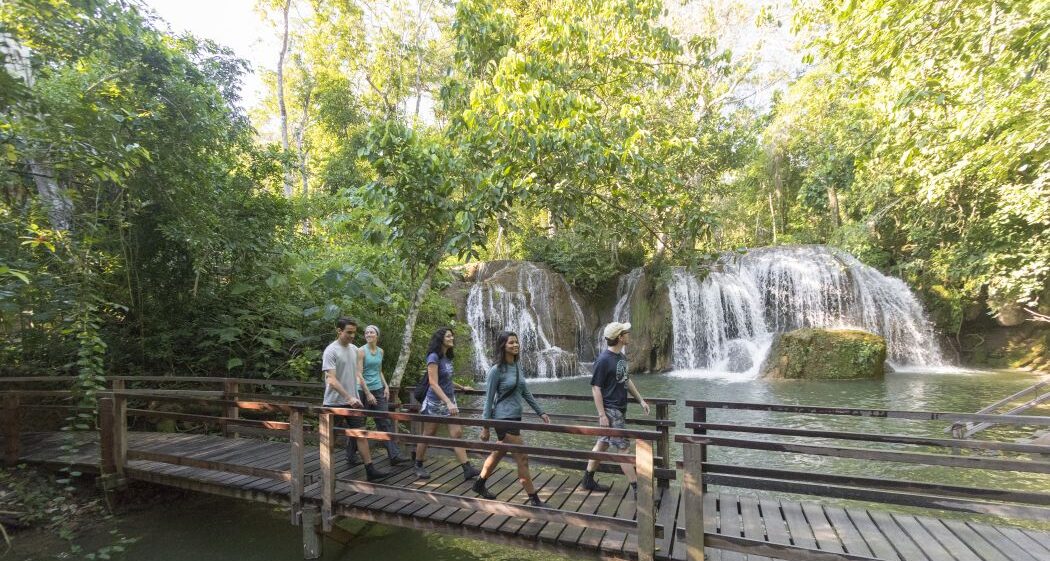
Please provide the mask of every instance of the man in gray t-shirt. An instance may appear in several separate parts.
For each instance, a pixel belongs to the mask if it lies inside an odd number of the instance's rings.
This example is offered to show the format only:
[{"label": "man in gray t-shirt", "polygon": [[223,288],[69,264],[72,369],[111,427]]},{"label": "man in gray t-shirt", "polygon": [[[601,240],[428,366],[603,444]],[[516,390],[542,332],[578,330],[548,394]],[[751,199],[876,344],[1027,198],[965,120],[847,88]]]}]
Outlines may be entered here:
[{"label": "man in gray t-shirt", "polygon": [[[337,322],[337,339],[326,347],[322,356],[322,370],[324,374],[325,387],[323,405],[329,407],[364,408],[358,396],[358,386],[363,383],[363,378],[357,370],[357,349],[351,342],[356,333],[356,323],[346,318],[340,318]],[[378,470],[373,465],[367,439],[363,438],[349,438],[346,453],[348,465],[353,466],[356,462],[356,455],[358,450],[364,462],[368,481],[375,481],[389,476],[388,472]],[[336,416],[337,423],[352,429],[362,429],[366,426],[364,417],[355,416]]]}]

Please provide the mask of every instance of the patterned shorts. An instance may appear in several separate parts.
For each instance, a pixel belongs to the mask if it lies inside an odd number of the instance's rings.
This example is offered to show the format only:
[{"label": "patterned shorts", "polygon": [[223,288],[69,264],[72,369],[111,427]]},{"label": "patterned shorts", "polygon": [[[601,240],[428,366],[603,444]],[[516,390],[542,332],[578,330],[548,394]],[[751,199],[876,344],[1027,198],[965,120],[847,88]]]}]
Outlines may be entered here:
[{"label": "patterned shorts", "polygon": [[[609,421],[609,428],[625,428],[625,415],[623,411],[613,408],[606,408],[605,412]],[[615,436],[602,436],[598,438],[598,442],[604,442],[613,447],[623,450],[627,450],[630,446],[630,441],[628,438]]]},{"label": "patterned shorts", "polygon": [[[419,414],[446,417],[451,416],[451,413],[447,405],[442,401],[436,400],[432,400],[429,394],[427,395]],[[456,403],[454,399],[452,403]]]}]

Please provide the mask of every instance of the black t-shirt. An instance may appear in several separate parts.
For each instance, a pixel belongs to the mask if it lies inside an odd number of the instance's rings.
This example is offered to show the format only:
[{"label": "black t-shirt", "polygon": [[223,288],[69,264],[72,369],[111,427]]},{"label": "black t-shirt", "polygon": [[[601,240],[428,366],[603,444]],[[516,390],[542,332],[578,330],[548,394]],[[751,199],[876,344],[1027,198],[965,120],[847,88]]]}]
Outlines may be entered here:
[{"label": "black t-shirt", "polygon": [[626,384],[629,379],[627,358],[623,354],[604,349],[595,361],[591,385],[600,387],[603,398],[604,408],[614,408],[622,411],[626,411],[628,396]]}]

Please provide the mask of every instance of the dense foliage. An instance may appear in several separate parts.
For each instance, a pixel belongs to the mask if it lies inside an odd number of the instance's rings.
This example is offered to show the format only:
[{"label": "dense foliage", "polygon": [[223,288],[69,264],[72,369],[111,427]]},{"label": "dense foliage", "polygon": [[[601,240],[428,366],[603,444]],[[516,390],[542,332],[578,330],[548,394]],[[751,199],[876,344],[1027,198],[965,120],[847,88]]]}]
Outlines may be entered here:
[{"label": "dense foliage", "polygon": [[[660,0],[550,1],[378,2],[271,0],[259,3],[284,44],[278,72],[266,77],[271,94],[248,114],[239,109],[238,84],[246,65],[218,44],[165,33],[134,1],[9,0],[0,5],[0,52],[7,72],[0,72],[0,360],[9,372],[80,372],[88,400],[101,372],[197,373],[312,378],[336,316],[350,315],[380,326],[388,356],[398,356],[398,374],[416,371],[427,332],[453,318],[452,304],[440,297],[448,266],[472,259],[525,258],[546,261],[583,289],[592,289],[645,262],[697,263],[717,251],[779,243],[832,243],[922,289],[944,327],[957,331],[975,302],[1003,314],[1050,308],[1050,165],[1047,160],[1049,5],[1036,1],[809,2],[796,6],[795,27],[809,41],[802,73],[764,105],[753,96],[769,86],[754,53],[720,45],[717,18],[683,29]],[[716,14],[707,3],[688,2],[687,11]],[[762,10],[759,25],[786,24]],[[729,11],[751,9],[721,1]]]}]

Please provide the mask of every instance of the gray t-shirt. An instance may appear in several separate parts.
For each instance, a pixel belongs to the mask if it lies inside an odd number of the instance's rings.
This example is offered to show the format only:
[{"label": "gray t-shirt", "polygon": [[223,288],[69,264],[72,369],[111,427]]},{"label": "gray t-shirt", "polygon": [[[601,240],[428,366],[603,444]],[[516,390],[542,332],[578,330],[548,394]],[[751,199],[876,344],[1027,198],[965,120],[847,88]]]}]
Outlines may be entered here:
[{"label": "gray t-shirt", "polygon": [[[356,377],[357,355],[357,348],[353,344],[341,345],[337,339],[331,343],[325,348],[322,358],[322,373],[334,369],[338,380],[345,390],[352,396],[358,399],[358,385]],[[328,406],[343,406],[350,404],[344,400],[342,395],[333,388],[326,382],[323,405]]]}]

